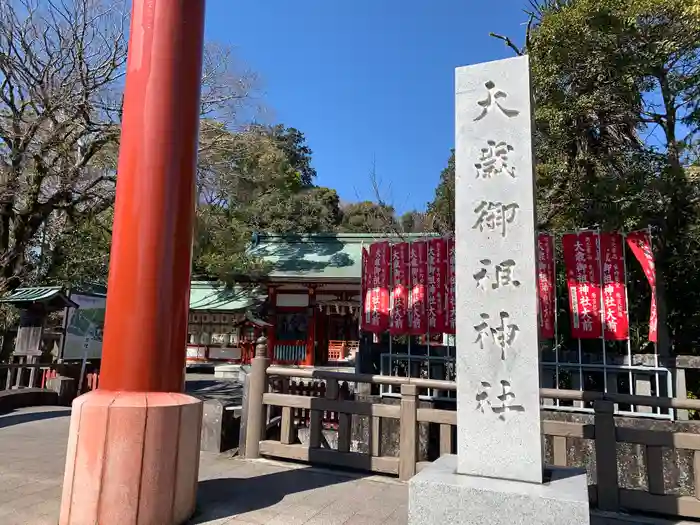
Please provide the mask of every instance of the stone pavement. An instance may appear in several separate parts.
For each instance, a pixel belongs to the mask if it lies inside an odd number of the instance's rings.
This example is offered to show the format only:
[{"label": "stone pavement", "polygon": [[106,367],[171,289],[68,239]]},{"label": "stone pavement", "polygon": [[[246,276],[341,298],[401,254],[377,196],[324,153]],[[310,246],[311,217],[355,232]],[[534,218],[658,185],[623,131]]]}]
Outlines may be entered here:
[{"label": "stone pavement", "polygon": [[[191,523],[205,525],[244,525],[248,524],[321,525],[405,525],[407,492],[404,484],[388,478],[371,476],[356,476],[299,466],[266,461],[248,461],[215,454],[203,454],[201,459],[198,511]],[[57,525],[70,411],[64,408],[35,407],[0,415],[0,525]]]},{"label": "stone pavement", "polygon": [[[354,475],[264,460],[248,461],[215,454],[203,454],[201,459],[198,511],[190,524],[207,525],[402,525],[407,522],[407,485],[387,477]],[[70,411],[64,408],[52,407],[34,407],[0,415],[0,525],[57,525]],[[634,517],[623,520],[618,517],[595,515],[591,525],[690,523],[686,522],[670,522]]]}]

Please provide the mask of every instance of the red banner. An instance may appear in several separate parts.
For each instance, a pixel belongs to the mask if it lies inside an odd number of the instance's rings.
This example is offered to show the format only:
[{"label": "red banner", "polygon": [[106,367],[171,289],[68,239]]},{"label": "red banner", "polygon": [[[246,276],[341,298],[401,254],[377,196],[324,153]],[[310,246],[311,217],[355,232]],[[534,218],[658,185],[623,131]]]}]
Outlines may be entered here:
[{"label": "red banner", "polygon": [[362,313],[362,324],[364,327],[365,321],[365,315],[368,310],[369,300],[367,293],[369,288],[368,284],[370,275],[369,272],[369,255],[366,248],[362,247],[361,287]]},{"label": "red banner", "polygon": [[387,329],[389,322],[388,318],[389,314],[389,256],[390,248],[387,242],[370,244],[368,260],[368,279],[367,300],[364,308],[362,329],[369,332],[380,333]]},{"label": "red banner", "polygon": [[649,326],[649,340],[653,342],[657,342],[657,318],[656,295],[656,275],[654,259],[651,243],[651,237],[649,231],[638,231],[627,233],[627,243],[631,250],[642,267],[651,288],[651,308]]},{"label": "red banner", "polygon": [[427,310],[426,306],[427,278],[427,243],[423,241],[412,242],[409,250],[410,254],[409,258],[411,285],[411,293],[409,299],[409,333],[412,335],[424,335],[427,331]]},{"label": "red banner", "polygon": [[409,243],[402,243],[391,246],[391,275],[392,305],[389,329],[391,334],[398,335],[407,333],[408,329],[408,304],[409,274],[408,263],[409,259],[408,255],[409,247]]},{"label": "red banner", "polygon": [[447,267],[447,260],[446,251],[447,247],[445,239],[435,238],[428,241],[428,249],[427,266],[428,274],[427,278],[428,290],[428,301],[427,305],[428,321],[428,330],[431,335],[435,333],[444,333],[446,322],[446,298],[445,291]]},{"label": "red banner", "polygon": [[629,336],[629,327],[626,296],[625,269],[623,251],[623,238],[621,234],[613,233],[600,233],[600,250],[602,261],[603,303],[604,307],[605,339],[610,340],[626,340]]},{"label": "red banner", "polygon": [[455,242],[453,237],[446,238],[446,264],[447,268],[446,273],[446,312],[445,333],[454,335],[456,332],[456,269]]},{"label": "red banner", "polygon": [[547,339],[555,339],[555,295],[556,291],[555,280],[554,239],[552,235],[541,232],[538,236],[538,288],[540,333],[540,337]]},{"label": "red banner", "polygon": [[601,313],[601,303],[600,266],[596,241],[598,234],[594,232],[585,232],[578,234],[568,234],[563,236],[562,241],[564,259],[567,276],[567,281],[570,303],[571,325],[571,337],[582,339],[600,338],[602,334]]}]

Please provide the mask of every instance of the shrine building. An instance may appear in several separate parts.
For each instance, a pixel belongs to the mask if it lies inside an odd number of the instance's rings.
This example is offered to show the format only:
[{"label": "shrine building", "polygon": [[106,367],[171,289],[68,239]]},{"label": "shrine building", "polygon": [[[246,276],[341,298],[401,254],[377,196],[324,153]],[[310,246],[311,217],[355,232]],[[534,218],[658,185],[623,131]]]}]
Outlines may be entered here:
[{"label": "shrine building", "polygon": [[[251,255],[260,258],[266,267],[263,278],[254,283],[242,283],[232,289],[210,282],[192,282],[189,325],[188,364],[210,364],[219,362],[248,363],[253,354],[253,342],[263,333],[267,338],[268,354],[274,363],[307,366],[339,366],[352,364],[359,347],[360,331],[362,248],[381,240],[399,240],[397,236],[377,234],[317,234],[301,235],[255,234],[250,249]],[[406,235],[404,240],[416,240],[419,235]]]}]

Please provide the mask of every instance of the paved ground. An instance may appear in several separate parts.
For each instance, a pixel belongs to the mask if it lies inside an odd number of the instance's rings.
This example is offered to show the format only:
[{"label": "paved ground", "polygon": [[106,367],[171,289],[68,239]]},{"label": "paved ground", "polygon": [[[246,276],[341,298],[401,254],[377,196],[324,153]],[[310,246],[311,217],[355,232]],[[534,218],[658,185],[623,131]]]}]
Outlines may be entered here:
[{"label": "paved ground", "polygon": [[[379,477],[356,477],[298,466],[264,461],[247,461],[214,454],[202,454],[200,469],[199,510],[191,524],[224,525],[268,524],[305,525],[398,525],[406,523],[406,485],[393,480]],[[68,409],[43,407],[21,410],[0,416],[0,525],[56,525],[58,516],[69,419]]]},{"label": "paved ground", "polygon": [[[224,455],[203,454],[201,459],[198,512],[190,524],[213,525],[404,525],[407,521],[407,486],[393,479],[371,476],[355,476],[300,466],[266,461],[249,461],[230,458]],[[70,410],[59,408],[37,407],[0,415],[0,525],[57,525]],[[633,517],[624,520],[596,515],[591,525],[651,524],[672,523]]]}]

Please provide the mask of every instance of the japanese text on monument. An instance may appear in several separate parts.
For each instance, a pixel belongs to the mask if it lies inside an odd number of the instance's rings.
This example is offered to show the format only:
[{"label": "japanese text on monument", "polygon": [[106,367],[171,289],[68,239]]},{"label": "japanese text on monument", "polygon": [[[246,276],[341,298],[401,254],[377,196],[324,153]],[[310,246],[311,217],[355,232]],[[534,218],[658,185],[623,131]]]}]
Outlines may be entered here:
[{"label": "japanese text on monument", "polygon": [[[520,329],[509,313],[503,310],[496,313],[480,312],[479,320],[473,325],[476,335],[474,343],[484,350],[489,344],[499,351],[501,360],[506,361]],[[485,147],[480,150],[478,159],[474,164],[477,179],[483,184],[498,184],[507,183],[501,176],[516,178],[516,168],[507,156],[515,149],[504,140],[488,140]],[[484,293],[506,293],[521,286],[514,273],[517,263],[513,258],[495,263],[490,254],[480,254],[480,269],[473,275],[477,287]],[[493,392],[492,381],[482,380],[476,393],[476,410],[482,413],[490,411],[503,421],[507,421],[511,413],[524,412],[524,407],[518,403],[510,380],[499,378],[496,383],[500,386]],[[493,232],[507,239],[509,225],[515,223],[520,205],[516,202],[498,202],[480,199],[474,209],[475,219],[472,228],[488,234]],[[481,110],[473,121],[479,121],[488,117],[490,113],[500,113],[510,119],[518,116],[520,111],[508,106],[506,91],[497,88],[495,82],[489,80],[484,86],[487,91],[485,98],[476,102]]]}]

